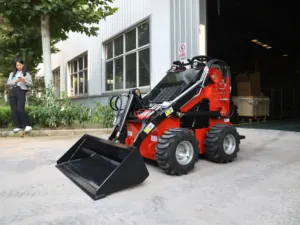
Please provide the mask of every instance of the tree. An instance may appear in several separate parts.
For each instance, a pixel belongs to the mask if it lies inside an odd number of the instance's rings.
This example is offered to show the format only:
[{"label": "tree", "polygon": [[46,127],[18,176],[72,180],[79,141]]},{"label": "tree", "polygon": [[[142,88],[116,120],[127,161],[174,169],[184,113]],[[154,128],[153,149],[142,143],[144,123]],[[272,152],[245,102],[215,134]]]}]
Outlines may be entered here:
[{"label": "tree", "polygon": [[[14,27],[7,18],[0,17],[0,73],[2,73],[4,77],[8,77],[13,68],[13,62],[15,58],[22,58],[30,69],[31,73],[35,74],[35,69],[38,64],[42,62],[42,50],[41,37],[39,34],[40,30],[36,27],[32,27],[21,24],[17,27]],[[51,49],[52,47],[52,52],[57,52],[57,50],[54,46],[55,42],[52,42]]]},{"label": "tree", "polygon": [[59,41],[67,39],[69,32],[76,32],[83,33],[89,36],[96,36],[99,29],[98,25],[99,21],[113,14],[117,11],[117,8],[112,7],[113,0],[32,0],[0,0],[0,17],[7,20],[13,28],[23,27],[25,29],[36,29],[36,35],[40,36],[42,47],[44,68],[45,83],[47,87],[52,82],[51,59],[51,45]]}]

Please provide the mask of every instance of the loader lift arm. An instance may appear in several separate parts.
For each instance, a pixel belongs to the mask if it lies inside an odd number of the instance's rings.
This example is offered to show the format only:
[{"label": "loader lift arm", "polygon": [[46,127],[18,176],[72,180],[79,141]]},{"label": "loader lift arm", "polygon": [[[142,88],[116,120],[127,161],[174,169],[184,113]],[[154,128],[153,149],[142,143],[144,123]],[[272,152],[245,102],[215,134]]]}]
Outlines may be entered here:
[{"label": "loader lift arm", "polygon": [[[141,97],[139,94],[140,93],[138,89],[133,89],[129,91],[127,95],[115,96],[110,100],[110,105],[113,110],[117,111],[117,115],[114,127],[112,133],[109,138],[109,140],[124,143],[124,137],[126,130],[124,129],[126,124],[126,120],[127,120],[129,115],[133,110],[142,108]],[[122,108],[122,99],[120,105],[118,108],[117,103],[118,99],[121,99],[122,97],[126,97],[127,101],[124,108]],[[114,108],[113,103],[112,103],[115,98],[116,102],[114,103],[115,107]]]}]

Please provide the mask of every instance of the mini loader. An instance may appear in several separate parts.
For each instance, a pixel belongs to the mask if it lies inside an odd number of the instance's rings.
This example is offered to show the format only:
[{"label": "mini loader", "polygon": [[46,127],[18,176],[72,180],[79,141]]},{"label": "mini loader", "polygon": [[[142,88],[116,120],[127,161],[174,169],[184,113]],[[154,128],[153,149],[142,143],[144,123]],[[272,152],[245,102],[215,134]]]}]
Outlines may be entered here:
[{"label": "mini loader", "polygon": [[225,62],[217,59],[211,59],[206,56],[195,56],[186,63],[175,61],[165,77],[146,95],[142,96],[140,90],[136,88],[131,90],[127,93],[111,98],[110,105],[116,112],[113,131],[107,140],[86,134],[73,145],[57,162],[56,167],[94,200],[102,198],[110,194],[142,183],[150,175],[144,162],[144,158],[156,161],[158,166],[169,175],[180,175],[189,173],[193,168],[201,153],[209,160],[218,163],[225,163],[232,162],[238,155],[240,140],[244,139],[231,124],[230,119],[234,112],[235,107],[230,99],[231,85],[231,77],[230,70]]}]

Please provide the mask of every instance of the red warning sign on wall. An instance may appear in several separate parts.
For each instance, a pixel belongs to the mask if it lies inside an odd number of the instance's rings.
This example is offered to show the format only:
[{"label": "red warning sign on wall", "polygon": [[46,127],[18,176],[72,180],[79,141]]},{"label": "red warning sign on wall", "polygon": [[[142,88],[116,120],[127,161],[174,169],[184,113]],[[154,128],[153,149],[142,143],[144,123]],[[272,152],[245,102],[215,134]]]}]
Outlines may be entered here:
[{"label": "red warning sign on wall", "polygon": [[186,57],[186,43],[181,43],[178,48],[178,52],[180,60],[181,59],[185,59]]}]

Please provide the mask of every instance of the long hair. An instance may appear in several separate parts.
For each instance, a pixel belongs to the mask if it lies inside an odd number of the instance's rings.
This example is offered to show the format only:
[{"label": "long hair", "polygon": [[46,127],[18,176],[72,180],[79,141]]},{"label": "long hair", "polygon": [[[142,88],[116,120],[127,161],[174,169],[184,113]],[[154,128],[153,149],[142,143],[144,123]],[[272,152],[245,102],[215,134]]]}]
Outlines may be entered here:
[{"label": "long hair", "polygon": [[26,66],[23,60],[21,59],[15,59],[14,63],[13,74],[13,78],[15,76],[18,71],[16,67],[17,62],[18,63],[22,63],[20,64],[24,65],[22,72],[24,77],[26,76],[27,71]]}]

